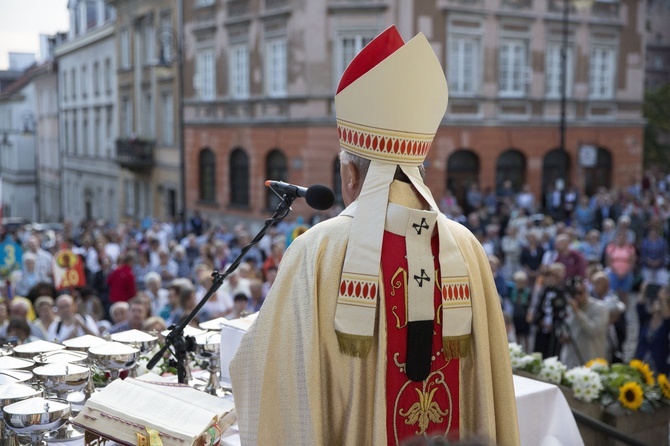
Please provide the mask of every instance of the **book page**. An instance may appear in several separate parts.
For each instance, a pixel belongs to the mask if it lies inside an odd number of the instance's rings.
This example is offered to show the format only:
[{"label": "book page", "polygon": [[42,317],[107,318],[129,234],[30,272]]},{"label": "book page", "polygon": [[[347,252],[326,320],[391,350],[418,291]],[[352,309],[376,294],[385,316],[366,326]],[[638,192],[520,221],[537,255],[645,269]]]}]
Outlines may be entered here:
[{"label": "book page", "polygon": [[[207,429],[211,424],[213,420],[219,417],[216,412],[191,404],[191,400],[184,396],[184,389],[174,392],[178,388],[172,387],[160,388],[158,392],[155,385],[148,385],[132,379],[123,380],[117,379],[89,399],[86,406],[123,419],[155,428],[160,431],[193,440]],[[203,393],[194,389],[190,389],[199,393]]]},{"label": "book page", "polygon": [[218,419],[232,410],[234,407],[234,402],[214,396],[186,385],[182,385],[175,383],[170,383],[163,380],[152,381],[147,379],[126,379],[125,382],[130,380],[139,385],[146,386],[153,391],[160,393],[170,398],[176,399],[192,406],[201,408],[213,413]]}]

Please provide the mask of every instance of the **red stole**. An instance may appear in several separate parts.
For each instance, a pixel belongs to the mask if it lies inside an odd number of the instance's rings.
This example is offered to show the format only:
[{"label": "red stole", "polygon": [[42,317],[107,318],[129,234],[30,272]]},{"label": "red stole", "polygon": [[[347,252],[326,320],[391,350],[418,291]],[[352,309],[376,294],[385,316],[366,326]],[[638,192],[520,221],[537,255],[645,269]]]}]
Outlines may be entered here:
[{"label": "red stole", "polygon": [[434,257],[435,275],[434,301],[435,311],[433,338],[431,373],[424,382],[412,382],[405,373],[404,368],[407,346],[407,297],[408,263],[406,257],[405,237],[385,231],[382,248],[382,278],[385,297],[385,313],[387,329],[387,362],[386,385],[387,431],[388,445],[397,445],[407,439],[419,436],[442,436],[452,439],[458,439],[459,415],[459,366],[457,358],[447,362],[443,353],[441,309],[441,297],[439,279],[439,261],[438,257],[439,243],[437,235],[432,238],[432,252]]}]

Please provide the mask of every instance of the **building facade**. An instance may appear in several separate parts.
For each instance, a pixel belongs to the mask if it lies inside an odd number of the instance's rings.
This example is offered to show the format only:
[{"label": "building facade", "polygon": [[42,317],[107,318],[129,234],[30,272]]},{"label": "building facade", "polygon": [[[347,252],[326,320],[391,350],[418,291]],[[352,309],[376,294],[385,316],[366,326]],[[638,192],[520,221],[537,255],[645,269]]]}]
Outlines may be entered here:
[{"label": "building facade", "polygon": [[[302,2],[292,0],[188,0],[184,2],[185,35],[184,80],[184,97],[187,209],[238,218],[265,216],[276,200],[263,184],[265,179],[278,179],[306,185],[321,183],[339,190],[338,150],[333,97],[339,77],[355,54],[376,35],[394,23],[406,40],[423,31],[445,69],[450,89],[450,104],[426,161],[427,183],[437,198],[449,187],[461,200],[470,184],[496,189],[508,178],[517,189],[527,182],[538,198],[552,187],[574,185],[589,195],[599,187],[622,187],[641,174],[643,121],[642,108],[645,62],[645,1],[615,0],[570,3],[565,38],[563,31],[565,4],[562,0],[443,0],[416,2],[321,0]],[[566,65],[564,148],[561,144],[560,120],[562,67]],[[295,212],[310,214],[304,203],[296,203]],[[560,56],[566,41],[565,65]],[[588,6],[583,10],[575,10],[574,3]]]},{"label": "building facade", "polygon": [[115,223],[119,221],[119,171],[114,143],[117,137],[116,88],[116,73],[117,65],[114,36],[114,10],[101,0],[71,0],[68,5],[70,12],[70,27],[68,38],[56,47],[55,52],[59,75],[58,99],[60,135],[62,217],[73,221],[77,224],[83,220],[102,219]]},{"label": "building facade", "polygon": [[649,89],[656,89],[666,84],[670,83],[670,25],[670,0],[647,0],[647,32],[646,55],[646,69],[645,86]]},{"label": "building facade", "polygon": [[108,4],[113,6],[117,13],[115,41],[118,58],[117,85],[117,96],[119,123],[119,137],[116,143],[118,160],[121,171],[121,214],[130,217],[172,219],[178,215],[182,208],[181,176],[182,172],[179,117],[180,91],[180,59],[182,44],[182,36],[178,27],[179,17],[178,2],[174,0],[108,0]]},{"label": "building facade", "polygon": [[0,194],[2,214],[3,218],[12,217],[21,218],[32,221],[38,221],[38,207],[36,185],[36,158],[37,136],[36,105],[35,85],[32,80],[37,68],[33,67],[24,72],[19,78],[0,92]]}]

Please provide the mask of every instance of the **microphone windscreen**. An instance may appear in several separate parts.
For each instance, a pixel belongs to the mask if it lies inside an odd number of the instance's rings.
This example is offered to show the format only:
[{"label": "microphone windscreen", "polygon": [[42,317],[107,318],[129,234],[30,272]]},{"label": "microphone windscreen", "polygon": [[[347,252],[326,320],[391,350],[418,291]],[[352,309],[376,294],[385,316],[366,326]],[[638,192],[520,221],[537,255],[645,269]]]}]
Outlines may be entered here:
[{"label": "microphone windscreen", "polygon": [[335,199],[334,192],[326,186],[317,184],[309,187],[306,192],[305,199],[308,205],[313,208],[319,210],[327,210],[333,206]]}]

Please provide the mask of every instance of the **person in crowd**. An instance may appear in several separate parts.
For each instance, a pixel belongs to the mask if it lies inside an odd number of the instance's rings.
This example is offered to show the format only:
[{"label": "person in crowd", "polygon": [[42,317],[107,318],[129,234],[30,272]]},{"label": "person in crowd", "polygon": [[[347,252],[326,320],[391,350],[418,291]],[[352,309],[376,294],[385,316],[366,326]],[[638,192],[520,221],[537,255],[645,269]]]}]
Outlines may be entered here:
[{"label": "person in crowd", "polygon": [[151,315],[160,315],[163,309],[168,303],[168,290],[162,287],[162,280],[160,275],[156,271],[151,271],[144,276],[144,292],[149,298],[151,302]]},{"label": "person in crowd", "polygon": [[505,231],[506,233],[501,242],[501,250],[503,254],[504,261],[504,265],[502,269],[504,277],[508,280],[511,280],[513,274],[521,268],[520,258],[522,250],[522,246],[518,237],[518,231],[516,227],[512,226],[508,226]]},{"label": "person in crowd", "polygon": [[47,282],[51,280],[47,275],[37,270],[36,265],[37,256],[30,252],[23,255],[23,269],[21,273],[21,279],[14,285],[16,295],[23,296],[27,296],[32,288],[40,282]]},{"label": "person in crowd", "polygon": [[71,295],[63,294],[56,299],[57,314],[61,320],[50,325],[48,332],[48,339],[60,343],[66,340],[85,335],[99,336],[99,332],[97,325],[90,315],[82,316],[77,312],[77,307],[76,303]]},{"label": "person in crowd", "polygon": [[226,315],[226,319],[237,319],[244,316],[248,313],[249,301],[249,297],[243,293],[237,293],[233,298],[234,303],[232,311]]},{"label": "person in crowd", "polygon": [[565,329],[561,334],[563,345],[561,351],[561,361],[569,368],[580,366],[593,359],[605,357],[607,348],[607,331],[609,324],[609,311],[604,302],[590,296],[581,278],[574,278],[570,287],[570,294],[567,295],[568,309],[564,325]]},{"label": "person in crowd", "polygon": [[[195,289],[190,281],[185,279],[180,279],[173,281],[172,287],[176,281],[179,301],[179,306],[171,316],[171,320],[165,322],[169,324],[168,325],[181,323],[184,319],[188,317],[197,304],[195,294]],[[192,326],[198,327],[199,323],[213,319],[203,306],[198,313],[189,323]]]},{"label": "person in crowd", "polygon": [[580,235],[587,234],[590,230],[595,229],[595,214],[594,210],[591,206],[589,196],[583,195],[579,198],[579,202],[574,211],[574,221],[576,224]]},{"label": "person in crowd", "polygon": [[136,289],[139,291],[144,291],[146,284],[144,279],[148,273],[157,271],[155,267],[151,265],[148,251],[139,251],[137,257],[137,261],[133,264],[132,268],[133,274],[135,278],[136,284]]},{"label": "person in crowd", "polygon": [[[642,289],[638,299],[636,308],[639,320],[639,330],[638,343],[633,357],[649,364],[651,369],[656,373],[662,373],[668,375],[670,371],[668,360],[670,353],[669,339],[670,333],[670,290],[666,287],[662,287],[657,298],[650,300],[646,297],[646,290]],[[643,288],[648,285],[644,284]]]},{"label": "person in crowd", "polygon": [[600,239],[600,232],[596,229],[591,229],[586,234],[584,238],[579,245],[578,249],[582,254],[588,264],[592,264],[601,263],[603,256],[603,246]]},{"label": "person in crowd", "polygon": [[111,261],[108,257],[104,256],[99,257],[100,264],[100,268],[94,275],[93,281],[91,285],[95,293],[101,300],[105,309],[105,316],[109,319],[109,310],[112,303],[109,299],[109,290],[108,279],[113,270],[113,266]]},{"label": "person in crowd", "polygon": [[509,288],[509,296],[507,300],[509,303],[509,312],[512,316],[512,320],[514,328],[516,341],[521,345],[525,352],[530,352],[530,325],[527,320],[527,316],[532,296],[532,290],[530,286],[527,273],[523,270],[519,270],[513,274],[513,286]]},{"label": "person in crowd", "polygon": [[277,276],[278,268],[276,267],[269,267],[266,272],[264,276],[264,280],[262,288],[263,298],[267,296]]},{"label": "person in crowd", "polygon": [[148,313],[146,305],[142,300],[136,297],[128,301],[128,319],[117,324],[113,325],[109,331],[112,334],[118,333],[130,330],[142,330],[144,323],[148,317]]},{"label": "person in crowd", "polygon": [[265,295],[263,293],[263,282],[259,279],[255,278],[250,281],[250,293],[248,307],[248,311],[252,313],[259,311],[265,299]]},{"label": "person in crowd", "polygon": [[524,210],[526,214],[530,215],[535,212],[535,196],[531,190],[529,183],[525,183],[516,198],[516,203],[518,208]]},{"label": "person in crowd", "polygon": [[18,345],[25,344],[42,339],[33,335],[32,332],[31,327],[27,321],[19,317],[10,318],[6,331],[6,339],[8,343]]},{"label": "person in crowd", "polygon": [[177,270],[176,277],[185,278],[190,278],[192,273],[190,265],[189,260],[186,254],[186,249],[181,245],[175,245],[172,249],[172,260],[177,266]]},{"label": "person in crowd", "polygon": [[575,277],[584,279],[586,274],[586,269],[587,263],[583,255],[578,251],[570,247],[570,236],[566,233],[556,235],[555,243],[555,247],[557,255],[554,261],[563,264],[565,267],[565,279],[571,279]]},{"label": "person in crowd", "polygon": [[669,253],[667,241],[661,237],[660,233],[657,227],[651,226],[648,231],[647,235],[643,240],[641,245],[640,254],[641,271],[644,282],[664,286],[668,286],[668,259]]},{"label": "person in crowd", "polygon": [[141,330],[147,332],[156,332],[158,337],[162,341],[163,337],[161,333],[167,329],[167,326],[165,320],[159,316],[151,316],[143,322]]},{"label": "person in crowd", "polygon": [[38,317],[34,322],[36,327],[40,329],[43,335],[41,339],[48,339],[48,332],[51,325],[60,321],[60,318],[55,313],[54,309],[55,303],[53,298],[49,296],[41,296],[35,300],[35,309]]},{"label": "person in crowd", "polygon": [[135,283],[135,278],[132,270],[132,266],[135,261],[135,254],[128,252],[122,256],[122,261],[109,275],[107,279],[107,283],[109,287],[109,301],[111,304],[123,301],[128,301],[137,294]]},{"label": "person in crowd", "polygon": [[81,288],[77,291],[76,299],[78,311],[82,316],[89,315],[97,322],[104,318],[105,314],[104,307],[100,298],[96,296],[94,290],[90,287],[86,286]]},{"label": "person in crowd", "polygon": [[10,312],[9,307],[9,302],[8,300],[4,298],[0,298],[0,330],[8,324],[10,316],[9,315]]},{"label": "person in crowd", "polygon": [[[601,238],[601,242],[603,246],[603,254],[605,249],[608,245],[614,241],[617,231],[616,227],[616,223],[611,219],[605,219],[602,223]],[[603,263],[605,263],[605,259],[603,256]]]},{"label": "person in crowd", "polygon": [[6,337],[9,320],[18,318],[26,321],[30,327],[32,336],[39,339],[45,339],[43,332],[32,320],[34,317],[34,311],[32,303],[26,298],[16,296],[9,302],[9,318],[7,324],[1,327],[0,328],[0,338]]},{"label": "person in crowd", "polygon": [[483,203],[483,196],[481,192],[477,183],[473,182],[470,185],[466,194],[466,212],[469,213],[476,211],[482,207]]},{"label": "person in crowd", "polygon": [[537,230],[533,229],[528,231],[526,235],[526,244],[522,249],[520,257],[520,265],[526,273],[528,277],[529,284],[533,286],[538,276],[542,263],[542,259],[544,255],[544,248],[539,244],[540,236]]},{"label": "person in crowd", "polygon": [[[233,296],[239,293],[243,293],[250,297],[250,283],[249,279],[242,277],[240,273],[239,268],[230,274],[225,280],[220,289],[229,296]],[[225,270],[229,269],[226,266]]]},{"label": "person in crowd", "polygon": [[637,242],[637,236],[635,232],[632,228],[632,221],[630,216],[625,214],[620,216],[617,222],[617,233],[624,233],[626,237],[626,242],[631,245],[635,246]]},{"label": "person in crowd", "polygon": [[[233,309],[233,301],[230,295],[220,286],[204,305],[203,309],[208,313],[211,318],[223,317],[229,314]],[[213,283],[212,271],[202,264],[196,267],[196,273],[198,277],[197,286],[195,292],[195,298],[197,304],[201,301],[210,289]]]},{"label": "person in crowd", "polygon": [[272,242],[271,247],[270,256],[269,254],[263,263],[262,270],[263,275],[266,275],[267,269],[271,267],[278,268],[280,262],[286,248],[285,245],[285,240],[282,238],[277,238]]},{"label": "person in crowd", "polygon": [[159,263],[155,268],[159,274],[162,280],[162,286],[165,287],[173,280],[178,277],[178,266],[175,261],[171,259],[170,254],[168,250],[164,248],[158,249]]},{"label": "person in crowd", "polygon": [[561,263],[554,263],[545,268],[540,280],[536,284],[527,316],[527,322],[534,324],[537,328],[535,335],[534,351],[542,354],[543,358],[558,356],[560,352],[560,329],[565,319],[565,311],[567,302],[563,287],[565,278],[565,265]]},{"label": "person in crowd", "polygon": [[608,275],[601,271],[596,271],[591,277],[590,282],[592,286],[591,295],[605,304],[609,312],[609,322],[607,338],[607,355],[604,357],[611,363],[620,363],[624,361],[623,351],[623,347],[627,332],[626,333],[627,326],[625,316],[626,306],[610,288],[610,284]]},{"label": "person in crowd", "polygon": [[[447,93],[443,70],[426,38],[420,34],[405,45],[394,26],[366,46],[348,66],[335,99],[341,147],[340,158],[343,203],[348,206],[340,216],[318,224],[293,240],[282,259],[278,277],[255,322],[246,333],[229,368],[242,444],[397,444],[420,433],[432,433],[447,437],[458,422],[458,433],[475,432],[502,446],[519,443],[507,337],[500,303],[486,255],[472,233],[443,216],[422,178],[420,166],[446,109]],[[380,149],[379,141],[389,134],[407,141],[397,153]],[[402,416],[412,407],[432,411],[420,424]],[[414,148],[419,132],[425,148],[418,157]]]},{"label": "person in crowd", "polygon": [[634,269],[636,262],[636,252],[635,248],[629,241],[625,231],[618,231],[613,242],[608,245],[605,250],[606,261],[606,265],[609,269],[610,285],[612,289],[621,299],[626,305],[628,302],[628,295],[632,289],[634,276]]},{"label": "person in crowd", "polygon": [[111,321],[113,325],[118,325],[128,320],[129,314],[129,307],[128,302],[123,301],[119,302],[113,303],[110,309]]},{"label": "person in crowd", "polygon": [[33,254],[35,262],[35,271],[42,277],[49,277],[50,279],[53,277],[52,266],[53,255],[41,247],[40,241],[38,237],[33,235],[28,238],[23,256],[24,262],[23,267],[25,271],[25,259],[32,257],[26,255],[29,253]]},{"label": "person in crowd", "polygon": [[490,255],[488,256],[489,264],[493,275],[495,286],[502,306],[504,299],[507,299],[509,295],[509,291],[506,279],[505,278],[500,270],[500,261],[496,256]]},{"label": "person in crowd", "polygon": [[605,192],[599,200],[595,212],[595,224],[597,229],[604,233],[605,231],[604,221],[609,218],[614,222],[618,220],[621,215],[622,210],[618,204],[614,202],[612,195]]}]

